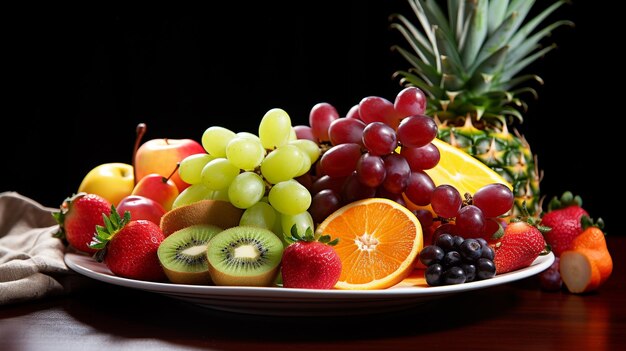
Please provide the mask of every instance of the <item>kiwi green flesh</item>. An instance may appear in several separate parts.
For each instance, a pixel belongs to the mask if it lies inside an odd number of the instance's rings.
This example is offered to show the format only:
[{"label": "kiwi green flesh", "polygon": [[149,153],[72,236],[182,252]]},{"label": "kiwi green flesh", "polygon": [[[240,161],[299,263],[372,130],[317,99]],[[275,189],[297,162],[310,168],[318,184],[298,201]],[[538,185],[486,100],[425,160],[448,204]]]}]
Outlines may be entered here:
[{"label": "kiwi green flesh", "polygon": [[[208,243],[215,235],[222,231],[221,227],[203,224],[190,226],[179,230],[166,237],[159,246],[157,253],[160,262],[164,270],[170,281],[177,283],[196,283],[204,281],[210,282],[206,252]],[[194,277],[194,274],[203,274],[208,276],[204,278]]]},{"label": "kiwi green flesh", "polygon": [[282,241],[271,231],[267,229],[249,226],[239,226],[224,230],[216,235],[209,243],[207,253],[210,274],[213,281],[216,285],[232,285],[267,286],[272,284],[277,274],[284,247]]}]

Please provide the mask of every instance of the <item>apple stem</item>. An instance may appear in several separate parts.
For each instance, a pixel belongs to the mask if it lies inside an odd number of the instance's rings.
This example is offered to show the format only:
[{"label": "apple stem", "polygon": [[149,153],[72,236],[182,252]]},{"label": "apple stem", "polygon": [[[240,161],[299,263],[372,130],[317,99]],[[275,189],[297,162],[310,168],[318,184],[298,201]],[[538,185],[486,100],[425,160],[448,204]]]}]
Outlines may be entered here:
[{"label": "apple stem", "polygon": [[136,136],[132,159],[134,185],[136,185],[138,181],[136,171],[136,157],[137,151],[139,147],[144,134],[145,134],[147,127],[145,123],[139,123],[136,128]]},{"label": "apple stem", "polygon": [[163,183],[167,183],[179,168],[180,166],[180,162],[177,162],[176,167],[174,169],[166,179],[166,177],[162,177],[162,179]]}]

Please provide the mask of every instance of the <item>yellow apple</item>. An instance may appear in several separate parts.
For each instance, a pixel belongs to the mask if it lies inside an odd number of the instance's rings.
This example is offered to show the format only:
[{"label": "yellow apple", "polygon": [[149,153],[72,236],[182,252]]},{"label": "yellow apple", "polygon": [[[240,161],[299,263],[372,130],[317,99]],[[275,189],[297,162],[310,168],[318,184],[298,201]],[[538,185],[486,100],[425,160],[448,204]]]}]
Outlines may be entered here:
[{"label": "yellow apple", "polygon": [[125,197],[131,194],[135,185],[132,165],[124,163],[106,163],[97,166],[87,173],[83,179],[79,187],[78,192],[85,192],[100,195],[112,204],[117,205]]}]

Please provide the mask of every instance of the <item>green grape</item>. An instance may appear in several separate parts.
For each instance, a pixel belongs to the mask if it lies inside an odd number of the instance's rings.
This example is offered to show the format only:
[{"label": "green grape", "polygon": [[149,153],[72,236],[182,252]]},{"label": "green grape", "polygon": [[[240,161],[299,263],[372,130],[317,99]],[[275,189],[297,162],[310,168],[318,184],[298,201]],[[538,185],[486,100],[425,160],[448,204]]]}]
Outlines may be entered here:
[{"label": "green grape", "polygon": [[289,141],[293,141],[298,139],[295,129],[292,126],[290,130]]},{"label": "green grape", "polygon": [[246,132],[238,132],[236,135],[236,137],[242,137],[254,139],[260,142],[260,138],[256,135],[252,133]]},{"label": "green grape", "polygon": [[308,155],[310,159],[310,163],[312,164],[316,162],[320,156],[321,150],[317,143],[311,140],[307,139],[298,139],[289,142],[289,145],[293,145],[297,146],[300,150],[304,151],[306,155]]},{"label": "green grape", "polygon": [[240,169],[232,164],[227,158],[216,158],[207,163],[202,170],[201,174],[202,182],[208,189],[215,190],[224,189],[228,187],[236,176],[240,173]]},{"label": "green grape", "polygon": [[271,189],[268,196],[269,202],[274,208],[282,214],[293,215],[306,211],[311,203],[311,194],[305,187],[295,180],[291,179],[286,181],[280,182],[274,185]]},{"label": "green grape", "polygon": [[207,163],[215,158],[208,154],[193,154],[184,158],[180,163],[178,171],[180,178],[185,182],[189,184],[197,184],[201,182],[201,173],[203,168]]},{"label": "green grape", "polygon": [[272,151],[267,155],[261,164],[261,172],[263,176],[269,183],[274,184],[294,178],[301,169],[304,161],[304,155],[297,146],[287,144]]},{"label": "green grape", "polygon": [[259,125],[259,132],[258,134],[264,148],[270,150],[272,150],[286,144],[289,141],[292,129],[291,121],[289,115],[283,110],[278,108],[274,108],[266,112]]},{"label": "green grape", "polygon": [[246,209],[260,201],[260,199],[265,195],[265,184],[261,176],[253,172],[243,172],[234,178],[228,189],[228,197],[230,201],[234,206],[242,209]]},{"label": "green grape", "polygon": [[201,142],[205,150],[211,155],[215,157],[226,157],[226,147],[228,143],[231,139],[235,137],[235,133],[228,129],[223,127],[213,126],[206,129],[202,136]]},{"label": "green grape", "polygon": [[311,165],[310,159],[309,157],[302,149],[298,148],[297,148],[301,154],[301,159],[302,161],[300,170],[299,170],[293,178],[298,177],[310,171]]},{"label": "green grape", "polygon": [[214,190],[210,190],[209,194],[206,197],[206,199],[214,200],[218,200],[230,202],[228,195],[228,188],[223,188],[225,189]]},{"label": "green grape", "polygon": [[182,206],[194,203],[204,199],[208,196],[211,190],[202,184],[193,184],[186,188],[177,196],[172,205],[172,209]]},{"label": "green grape", "polygon": [[249,137],[234,137],[228,144],[226,148],[226,156],[233,165],[241,169],[249,171],[254,169],[259,166],[265,157],[266,151],[260,142],[260,140]]},{"label": "green grape", "polygon": [[259,201],[245,210],[242,215],[240,219],[239,225],[246,226],[253,226],[273,230],[277,221],[279,221],[279,215],[273,207],[267,203],[262,201]]},{"label": "green grape", "polygon": [[285,214],[281,215],[281,221],[282,231],[288,235],[292,234],[291,233],[291,229],[295,224],[298,233],[303,234],[306,232],[307,228],[310,228],[313,232],[315,228],[313,220],[311,215],[308,211],[304,211],[295,215],[287,215]]}]

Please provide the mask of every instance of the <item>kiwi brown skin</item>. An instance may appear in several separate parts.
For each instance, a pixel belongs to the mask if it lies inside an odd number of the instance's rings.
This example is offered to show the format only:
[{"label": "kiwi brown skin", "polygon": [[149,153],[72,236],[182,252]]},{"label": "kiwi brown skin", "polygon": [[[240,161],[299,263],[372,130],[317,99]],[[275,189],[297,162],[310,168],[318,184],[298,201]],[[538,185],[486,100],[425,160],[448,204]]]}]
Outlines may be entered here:
[{"label": "kiwi brown skin", "polygon": [[[276,281],[280,266],[280,261],[284,247],[282,242],[272,231],[262,228],[247,226],[237,226],[223,231],[215,236],[209,243],[207,250],[209,273],[214,284],[222,286],[274,286]],[[271,259],[265,261],[269,269],[261,270],[258,272],[250,271],[245,273],[231,272],[217,264],[212,263],[212,261],[220,261],[224,257],[212,259],[211,255],[217,256],[219,251],[228,249],[236,247],[236,241],[238,237],[238,233],[257,233],[263,241],[271,243],[268,249],[272,251],[270,255]],[[233,239],[225,245],[223,239],[229,237]],[[221,244],[222,246],[215,246]]]},{"label": "kiwi brown skin", "polygon": [[[197,270],[193,270],[186,271],[184,266],[176,267],[168,263],[172,258],[168,253],[173,253],[172,248],[166,247],[169,245],[179,245],[180,248],[185,245],[187,240],[195,240],[201,242],[206,241],[205,247],[213,236],[222,231],[222,228],[212,225],[206,225],[202,224],[190,226],[174,232],[161,243],[157,252],[161,266],[166,276],[170,282],[178,284],[205,285],[209,285],[213,284],[211,277],[208,270],[208,264],[205,259],[200,270],[197,271],[198,266],[193,267]],[[199,257],[206,259],[206,246]],[[197,250],[202,250],[202,245],[196,245]]]},{"label": "kiwi brown skin", "polygon": [[224,229],[230,228],[238,225],[244,210],[238,208],[226,201],[205,199],[191,204],[175,208],[165,213],[161,218],[160,225],[161,229],[166,237],[170,235],[174,232],[186,227],[199,224],[212,224]]}]

